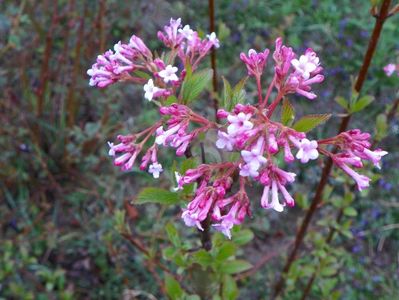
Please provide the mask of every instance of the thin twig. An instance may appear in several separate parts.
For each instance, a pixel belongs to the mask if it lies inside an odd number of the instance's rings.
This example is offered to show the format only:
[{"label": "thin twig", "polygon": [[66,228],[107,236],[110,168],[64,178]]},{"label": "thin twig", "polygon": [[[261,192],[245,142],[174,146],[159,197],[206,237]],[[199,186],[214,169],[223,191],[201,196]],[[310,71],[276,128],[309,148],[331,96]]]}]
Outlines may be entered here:
[{"label": "thin twig", "polygon": [[[215,113],[215,119],[217,123],[218,118],[217,117],[217,112],[219,108],[218,100],[216,95],[218,90],[217,72],[216,61],[216,51],[214,47],[213,47],[211,51],[211,67],[213,71],[212,82],[213,98],[213,102]],[[208,1],[209,11],[209,21],[210,33],[215,32],[215,9],[214,0],[210,0]]]}]

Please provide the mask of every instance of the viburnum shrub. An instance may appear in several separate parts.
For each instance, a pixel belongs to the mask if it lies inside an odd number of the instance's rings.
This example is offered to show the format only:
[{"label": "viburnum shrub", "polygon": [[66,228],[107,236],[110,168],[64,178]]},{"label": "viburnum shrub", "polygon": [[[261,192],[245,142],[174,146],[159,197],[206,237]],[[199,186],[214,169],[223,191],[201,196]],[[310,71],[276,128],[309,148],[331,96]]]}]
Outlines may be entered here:
[{"label": "viburnum shrub", "polygon": [[[296,54],[292,48],[284,45],[281,38],[276,38],[274,51],[271,55],[269,48],[260,53],[252,49],[247,54],[241,53],[240,58],[247,68],[248,76],[255,80],[257,88],[257,103],[253,103],[242,93],[246,78],[233,89],[225,79],[223,107],[217,111],[217,120],[210,120],[192,109],[192,104],[209,83],[212,73],[208,69],[198,70],[205,56],[220,45],[214,32],[203,38],[188,25],[183,26],[180,19],[172,20],[157,36],[168,50],[159,57],[152,53],[141,39],[134,35],[127,44],[119,42],[110,50],[98,56],[97,61],[87,73],[91,76],[90,85],[103,88],[118,82],[130,82],[143,85],[144,98],[159,106],[160,118],[142,132],[117,136],[118,143],[109,143],[109,155],[114,157],[114,164],[124,171],[130,171],[138,159],[141,171],[147,171],[159,179],[164,169],[158,157],[159,149],[169,147],[174,148],[177,156],[191,156],[191,147],[206,144],[199,141],[208,136],[217,135],[217,141],[211,146],[230,155],[221,155],[225,160],[199,164],[181,174],[175,173],[177,183],[176,194],[187,185],[196,184],[191,201],[182,209],[181,216],[186,225],[203,231],[205,225],[210,223],[214,229],[231,239],[231,230],[234,225],[241,224],[253,209],[260,207],[282,212],[286,206],[294,206],[295,202],[288,189],[295,180],[296,174],[289,171],[289,166],[297,160],[303,165],[324,156],[330,157],[335,165],[353,178],[359,191],[369,187],[370,178],[354,170],[363,168],[363,161],[369,161],[379,168],[380,159],[388,153],[380,149],[371,150],[370,135],[358,129],[353,129],[325,139],[315,140],[306,133],[328,119],[330,114],[306,115],[294,123],[294,109],[288,98],[290,94],[300,95],[313,102],[318,97],[312,90],[313,85],[324,81],[320,59],[310,47],[301,55]],[[250,201],[246,189],[255,183],[263,186],[263,192],[256,201]],[[274,76],[266,89],[262,76],[268,63],[273,64]],[[276,117],[276,109],[280,105],[281,117]]]}]

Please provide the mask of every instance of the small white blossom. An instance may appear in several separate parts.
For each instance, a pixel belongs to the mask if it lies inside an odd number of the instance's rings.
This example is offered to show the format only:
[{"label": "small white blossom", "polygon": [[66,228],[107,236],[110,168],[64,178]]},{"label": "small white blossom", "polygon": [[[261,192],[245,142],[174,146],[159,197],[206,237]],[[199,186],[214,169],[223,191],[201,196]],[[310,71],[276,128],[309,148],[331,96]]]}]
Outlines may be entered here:
[{"label": "small white blossom", "polygon": [[318,144],[316,140],[311,141],[305,138],[301,140],[300,139],[299,150],[297,154],[296,153],[296,158],[301,160],[302,163],[306,163],[310,160],[314,160],[318,158],[319,154],[317,150]]},{"label": "small white blossom", "polygon": [[160,89],[158,87],[154,86],[153,79],[149,79],[149,81],[144,86],[144,90],[145,94],[144,96],[148,101],[152,101],[155,93],[159,91]]},{"label": "small white blossom", "polygon": [[189,25],[185,25],[183,28],[178,30],[178,32],[184,36],[187,40],[191,41],[193,38],[194,31],[191,29]]},{"label": "small white blossom", "polygon": [[152,174],[155,179],[159,178],[160,174],[163,170],[162,165],[157,162],[155,162],[149,166],[149,168],[148,172]]},{"label": "small white blossom", "polygon": [[108,141],[108,143],[107,141],[109,147],[110,147],[108,154],[108,155],[113,157],[115,156],[114,143]]},{"label": "small white blossom", "polygon": [[220,149],[225,149],[228,151],[232,151],[233,149],[234,144],[234,140],[231,136],[226,133],[222,131],[219,131],[218,134],[218,139],[216,142],[216,147]]},{"label": "small white blossom", "polygon": [[164,82],[167,83],[170,81],[178,81],[178,78],[176,74],[175,74],[178,70],[178,68],[171,65],[167,65],[165,69],[159,72],[159,75],[162,79],[163,77]]},{"label": "small white blossom", "polygon": [[291,64],[295,67],[296,71],[297,71],[301,74],[304,79],[309,79],[310,75],[310,73],[316,70],[317,66],[317,64],[310,57],[305,55],[301,55],[299,59],[300,60],[296,59],[291,60]]},{"label": "small white blossom", "polygon": [[207,37],[211,43],[212,43],[215,48],[219,48],[220,47],[220,43],[219,40],[218,40],[215,32],[211,32],[213,33],[207,35]]},{"label": "small white blossom", "polygon": [[248,120],[253,116],[250,114],[246,114],[242,112],[240,112],[237,116],[231,115],[230,114],[227,118],[230,124],[227,129],[229,135],[233,136],[238,133],[243,131],[252,129],[253,127],[253,123],[252,123]]}]

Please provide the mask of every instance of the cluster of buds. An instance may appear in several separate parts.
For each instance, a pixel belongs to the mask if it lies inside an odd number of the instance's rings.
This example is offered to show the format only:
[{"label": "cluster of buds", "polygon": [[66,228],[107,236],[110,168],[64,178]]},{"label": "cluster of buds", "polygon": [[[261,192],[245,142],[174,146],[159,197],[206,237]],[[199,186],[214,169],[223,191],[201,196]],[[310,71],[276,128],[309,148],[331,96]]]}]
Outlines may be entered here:
[{"label": "cluster of buds", "polygon": [[[249,75],[257,80],[258,104],[236,104],[231,111],[221,109],[217,111],[218,124],[196,113],[183,102],[181,85],[185,78],[186,70],[179,71],[174,64],[175,59],[180,59],[184,66],[190,65],[191,71],[195,71],[203,57],[213,48],[219,48],[219,42],[213,32],[204,39],[200,39],[199,34],[191,29],[189,25],[181,26],[181,19],[171,19],[170,24],[158,33],[158,37],[170,51],[166,61],[154,57],[151,52],[139,38],[133,36],[129,44],[118,43],[114,48],[115,52],[109,51],[98,57],[97,62],[87,73],[91,76],[90,85],[103,87],[118,81],[133,81],[144,85],[144,97],[150,101],[156,100],[162,118],[150,127],[137,134],[117,137],[120,143],[116,145],[109,143],[110,149],[109,154],[115,157],[114,164],[125,170],[130,170],[143,148],[150,144],[142,158],[140,170],[148,170],[156,179],[164,169],[158,161],[158,150],[159,146],[175,148],[177,156],[185,155],[200,135],[212,130],[218,131],[215,145],[220,151],[235,152],[234,160],[202,164],[181,174],[176,173],[177,190],[188,184],[197,184],[193,198],[183,210],[181,217],[186,225],[204,231],[204,224],[211,223],[213,228],[230,238],[233,226],[242,223],[246,216],[250,216],[254,203],[250,202],[245,188],[254,180],[264,188],[259,203],[262,208],[282,212],[285,206],[294,206],[295,201],[287,186],[295,181],[296,174],[283,169],[297,160],[305,164],[317,159],[322,155],[329,156],[336,165],[355,180],[360,191],[369,185],[369,178],[351,169],[364,167],[362,161],[370,161],[378,168],[381,158],[388,153],[380,149],[371,151],[370,135],[357,129],[347,131],[328,139],[314,140],[305,134],[273,119],[275,109],[288,94],[295,93],[312,100],[318,96],[312,91],[312,85],[324,81],[319,56],[310,48],[298,57],[293,49],[284,45],[281,38],[277,38],[273,55],[274,75],[263,96],[262,76],[271,50],[267,49],[258,53],[252,49],[247,54],[241,53],[240,57],[246,66]],[[135,76],[135,70],[148,73],[150,79]],[[165,101],[171,95],[177,102],[166,106]],[[330,146],[339,151],[329,151]],[[284,158],[284,166],[279,157]]]},{"label": "cluster of buds", "polygon": [[[168,127],[166,132],[161,125],[156,131],[156,144],[176,148],[176,155],[180,156],[184,155],[189,145],[200,133],[205,132],[216,125],[203,117],[193,112],[191,109],[184,105],[174,104],[167,107],[165,106],[160,108],[160,114],[166,116],[170,117],[166,123]],[[195,123],[200,125],[200,127],[188,132],[190,123]]]},{"label": "cluster of buds", "polygon": [[395,64],[391,63],[387,65],[383,68],[383,69],[386,74],[388,77],[392,76],[395,71],[396,71],[398,76],[399,76],[399,64]]},{"label": "cluster of buds", "polygon": [[389,153],[378,148],[374,151],[370,150],[371,145],[370,140],[370,134],[362,132],[358,129],[354,129],[341,133],[335,137],[319,141],[319,145],[333,145],[339,148],[339,152],[335,154],[329,152],[325,149],[322,150],[324,154],[330,156],[335,164],[355,180],[358,190],[360,191],[368,187],[371,179],[366,176],[359,174],[349,167],[351,166],[355,168],[362,168],[363,164],[362,160],[372,162],[380,170],[380,161],[382,157]]}]

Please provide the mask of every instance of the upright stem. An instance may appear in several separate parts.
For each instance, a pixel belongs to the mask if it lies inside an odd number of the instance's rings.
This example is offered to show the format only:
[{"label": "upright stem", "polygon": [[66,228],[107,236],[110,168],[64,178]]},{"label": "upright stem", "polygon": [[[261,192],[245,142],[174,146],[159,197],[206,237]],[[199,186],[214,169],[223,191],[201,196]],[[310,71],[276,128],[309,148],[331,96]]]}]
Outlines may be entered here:
[{"label": "upright stem", "polygon": [[[288,257],[282,273],[279,278],[275,286],[272,299],[276,299],[282,291],[285,283],[285,275],[289,272],[290,268],[296,257],[299,249],[302,244],[311,220],[319,205],[322,199],[322,195],[328,179],[333,164],[331,158],[327,158],[320,180],[310,206],[301,224],[296,236],[293,249],[292,250]],[[355,91],[360,92],[362,88],[373,56],[380,37],[381,32],[385,21],[388,16],[391,0],[384,0],[381,6],[380,13],[376,18],[376,22],[368,46],[355,86]],[[338,132],[340,133],[346,130],[350,122],[351,114],[342,119]],[[332,152],[336,153],[336,149]]]},{"label": "upright stem", "polygon": [[[211,51],[211,67],[213,70],[212,85],[212,89],[214,93],[213,98],[213,102],[215,113],[215,119],[217,122],[217,112],[219,108],[218,100],[217,99],[216,95],[218,88],[217,74],[216,59],[216,51],[214,47],[213,47]],[[209,21],[210,33],[215,32],[215,9],[214,0],[208,0],[209,12]]]},{"label": "upright stem", "polygon": [[257,89],[258,95],[258,99],[259,105],[262,105],[262,94],[261,79],[261,75],[257,75],[256,78]]}]

